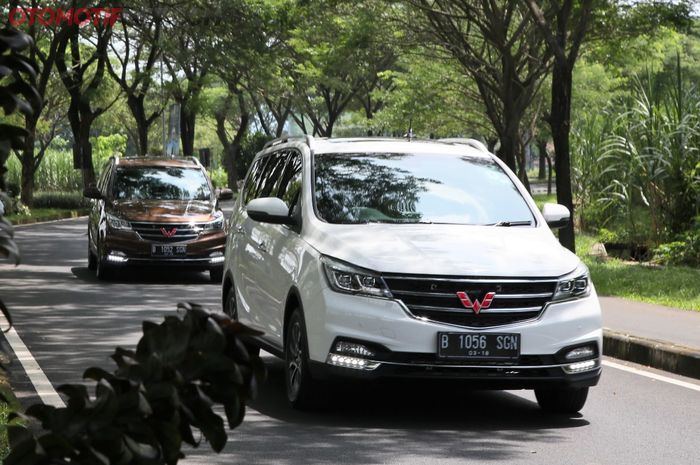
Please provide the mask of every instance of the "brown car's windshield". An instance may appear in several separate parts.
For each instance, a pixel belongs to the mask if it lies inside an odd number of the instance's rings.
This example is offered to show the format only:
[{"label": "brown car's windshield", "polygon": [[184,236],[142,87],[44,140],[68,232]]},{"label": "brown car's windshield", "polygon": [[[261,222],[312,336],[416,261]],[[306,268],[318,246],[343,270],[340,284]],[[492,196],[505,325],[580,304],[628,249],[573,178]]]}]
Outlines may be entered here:
[{"label": "brown car's windshield", "polygon": [[210,188],[204,173],[198,168],[152,167],[119,167],[116,172],[113,188],[113,198],[117,200],[210,200],[211,196]]}]

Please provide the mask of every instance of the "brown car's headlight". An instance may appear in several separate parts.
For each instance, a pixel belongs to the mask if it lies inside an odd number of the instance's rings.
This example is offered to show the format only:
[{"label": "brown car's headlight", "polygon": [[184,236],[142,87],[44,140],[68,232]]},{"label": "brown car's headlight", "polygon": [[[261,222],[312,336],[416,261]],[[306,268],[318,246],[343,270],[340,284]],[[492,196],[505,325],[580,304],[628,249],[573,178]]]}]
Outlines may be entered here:
[{"label": "brown car's headlight", "polygon": [[208,223],[202,225],[203,230],[221,230],[224,228],[224,224],[225,220],[224,215],[221,211],[215,213],[216,219]]},{"label": "brown car's headlight", "polygon": [[116,230],[132,230],[130,223],[127,221],[111,214],[107,213],[106,216],[106,220],[109,227]]}]

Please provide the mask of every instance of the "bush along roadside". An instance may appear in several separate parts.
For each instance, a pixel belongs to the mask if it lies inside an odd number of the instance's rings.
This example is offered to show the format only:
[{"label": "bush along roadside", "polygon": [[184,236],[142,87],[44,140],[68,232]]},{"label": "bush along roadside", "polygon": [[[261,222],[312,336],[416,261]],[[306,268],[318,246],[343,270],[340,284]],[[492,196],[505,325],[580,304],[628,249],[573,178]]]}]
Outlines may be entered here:
[{"label": "bush along roadside", "polygon": [[196,304],[182,303],[177,306],[185,315],[181,317],[169,316],[160,324],[143,322],[143,334],[135,351],[117,348],[112,356],[118,368],[112,373],[96,367],[86,369],[83,377],[94,381],[94,396],[90,397],[87,386],[80,384],[59,385],[58,390],[67,398],[67,407],[61,408],[40,404],[29,407],[24,414],[12,414],[28,423],[40,421],[41,431],[14,424],[8,427],[11,451],[4,463],[10,465],[89,464],[175,464],[183,457],[182,444],[199,447],[194,430],[198,430],[215,452],[220,452],[228,441],[223,419],[212,410],[215,405],[222,405],[230,429],[237,427],[244,418],[246,401],[254,397],[257,384],[264,379],[264,366],[256,351],[248,350],[241,337],[261,334],[220,313],[213,313]]}]

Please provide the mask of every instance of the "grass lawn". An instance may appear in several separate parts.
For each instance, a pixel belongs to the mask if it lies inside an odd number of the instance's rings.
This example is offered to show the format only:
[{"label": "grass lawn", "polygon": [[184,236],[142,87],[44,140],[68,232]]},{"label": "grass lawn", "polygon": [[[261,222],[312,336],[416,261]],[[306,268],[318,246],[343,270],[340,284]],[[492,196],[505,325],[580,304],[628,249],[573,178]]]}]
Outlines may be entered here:
[{"label": "grass lawn", "polygon": [[577,252],[589,268],[598,294],[602,296],[613,296],[689,310],[700,311],[700,269],[680,266],[653,267],[637,263],[632,263],[612,258],[602,260],[592,257],[588,253],[595,242],[595,237],[578,234],[577,239]]},{"label": "grass lawn", "polygon": [[68,215],[72,212],[74,212],[73,216],[78,216],[87,214],[88,210],[86,209],[72,209],[50,208],[31,208],[31,215],[9,215],[5,217],[14,224],[20,224],[28,220],[32,220],[32,222],[45,221],[56,219],[64,214]]},{"label": "grass lawn", "polygon": [[4,373],[0,370],[0,393],[8,399],[13,404],[9,405],[0,400],[0,465],[9,452],[9,447],[7,435],[7,419],[9,414],[16,405],[16,400],[13,395]]},{"label": "grass lawn", "polygon": [[556,194],[549,194],[551,195],[543,194],[534,194],[533,198],[539,210],[540,209],[541,210],[544,204],[547,203],[557,203],[557,198]]}]

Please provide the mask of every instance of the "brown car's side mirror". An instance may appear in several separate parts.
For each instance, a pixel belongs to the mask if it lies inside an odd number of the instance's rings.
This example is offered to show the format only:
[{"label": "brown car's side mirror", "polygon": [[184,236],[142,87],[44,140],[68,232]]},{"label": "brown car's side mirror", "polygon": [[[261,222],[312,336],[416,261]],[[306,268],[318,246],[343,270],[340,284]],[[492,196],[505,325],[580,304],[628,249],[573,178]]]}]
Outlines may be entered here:
[{"label": "brown car's side mirror", "polygon": [[223,188],[221,189],[217,189],[216,195],[218,200],[229,200],[233,199],[233,192],[231,189],[227,188]]},{"label": "brown car's side mirror", "polygon": [[89,186],[83,190],[83,196],[87,198],[94,199],[98,200],[103,199],[103,195],[97,187],[93,185],[92,185],[90,186]]}]

